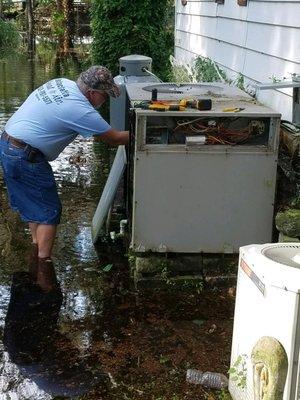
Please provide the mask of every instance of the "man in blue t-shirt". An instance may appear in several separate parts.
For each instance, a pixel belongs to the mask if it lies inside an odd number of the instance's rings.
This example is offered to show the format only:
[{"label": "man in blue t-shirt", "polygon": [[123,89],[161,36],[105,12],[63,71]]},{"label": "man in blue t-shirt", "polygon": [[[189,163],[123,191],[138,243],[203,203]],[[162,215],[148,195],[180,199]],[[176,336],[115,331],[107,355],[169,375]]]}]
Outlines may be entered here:
[{"label": "man in blue t-shirt", "polygon": [[111,96],[116,98],[120,93],[120,89],[115,83],[109,70],[101,66],[93,66],[80,74],[77,82],[62,78],[52,80],[33,91],[21,106],[6,123],[0,142],[0,155],[11,208],[19,212],[23,221],[28,222],[32,237],[32,263],[35,258],[40,269],[45,269],[52,263],[51,256],[57,226],[60,222],[61,208],[53,173],[49,162],[55,159],[69,143],[73,141],[78,134],[87,137],[94,136],[110,145],[123,145],[128,143],[129,135],[128,131],[116,131],[106,122],[96,110]]}]

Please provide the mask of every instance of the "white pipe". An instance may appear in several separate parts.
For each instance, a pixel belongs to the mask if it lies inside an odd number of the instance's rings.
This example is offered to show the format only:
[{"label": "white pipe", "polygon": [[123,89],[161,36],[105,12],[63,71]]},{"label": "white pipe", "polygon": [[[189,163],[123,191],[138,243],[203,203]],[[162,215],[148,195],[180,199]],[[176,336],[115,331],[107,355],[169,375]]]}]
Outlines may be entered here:
[{"label": "white pipe", "polygon": [[120,222],[120,235],[124,235],[125,233],[125,228],[128,223],[128,220],[126,219],[122,220]]}]

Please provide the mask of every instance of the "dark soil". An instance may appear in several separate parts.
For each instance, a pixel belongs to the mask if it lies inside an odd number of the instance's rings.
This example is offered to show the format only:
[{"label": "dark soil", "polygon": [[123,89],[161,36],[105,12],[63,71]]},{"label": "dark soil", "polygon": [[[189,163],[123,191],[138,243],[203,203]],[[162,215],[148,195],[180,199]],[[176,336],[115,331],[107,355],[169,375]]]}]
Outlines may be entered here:
[{"label": "dark soil", "polygon": [[[200,293],[195,293],[179,291],[159,291],[133,295],[129,290],[125,295],[114,293],[115,303],[104,320],[106,335],[103,335],[103,326],[99,326],[93,333],[95,340],[90,352],[95,363],[100,364],[103,371],[109,373],[111,380],[106,389],[95,388],[85,399],[122,399],[173,400],[218,399],[225,398],[226,394],[210,391],[200,386],[186,383],[185,379],[187,369],[194,368],[204,371],[214,371],[226,374],[229,368],[233,320],[234,300],[234,288],[219,290],[205,289]],[[113,293],[122,280],[122,272],[110,280]]]}]

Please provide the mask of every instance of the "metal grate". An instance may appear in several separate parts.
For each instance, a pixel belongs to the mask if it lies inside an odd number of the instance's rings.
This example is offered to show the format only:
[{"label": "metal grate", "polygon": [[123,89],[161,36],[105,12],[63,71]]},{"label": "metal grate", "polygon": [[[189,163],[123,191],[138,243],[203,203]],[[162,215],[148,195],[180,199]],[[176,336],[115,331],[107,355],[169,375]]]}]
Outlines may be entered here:
[{"label": "metal grate", "polygon": [[299,268],[300,270],[300,244],[285,244],[275,244],[272,246],[265,247],[262,251],[262,254],[273,261],[290,267]]},{"label": "metal grate", "polygon": [[209,83],[193,84],[186,84],[166,83],[158,84],[145,86],[142,90],[148,91],[152,91],[153,89],[157,89],[158,93],[182,93],[197,94],[207,92],[211,92],[215,94],[222,93],[223,87],[219,85],[213,85]]}]

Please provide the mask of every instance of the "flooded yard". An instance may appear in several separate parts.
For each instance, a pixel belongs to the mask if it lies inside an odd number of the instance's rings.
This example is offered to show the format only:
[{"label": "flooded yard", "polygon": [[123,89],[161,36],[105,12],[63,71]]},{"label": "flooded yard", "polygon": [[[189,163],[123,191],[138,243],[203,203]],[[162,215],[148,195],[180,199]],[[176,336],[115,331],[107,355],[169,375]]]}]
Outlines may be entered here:
[{"label": "flooded yard", "polygon": [[[93,246],[91,238],[91,222],[115,152],[101,144],[78,137],[52,164],[63,206],[62,222],[58,230],[53,259],[59,286],[45,295],[29,277],[27,260],[30,243],[30,236],[27,227],[10,211],[1,172],[0,179],[0,333],[1,337],[0,390],[0,400],[97,399],[136,400],[167,400],[226,399],[226,393],[213,392],[185,382],[186,369],[190,368],[227,373],[229,366],[234,300],[234,289],[210,289],[182,291],[174,289],[139,292],[134,288],[126,255],[101,253]],[[59,73],[63,76],[75,79],[80,70],[80,64],[69,64],[59,68],[56,63],[37,60],[33,63],[22,57],[11,57],[0,60],[0,129],[33,89]],[[83,154],[82,162],[74,163],[77,154]]]}]

